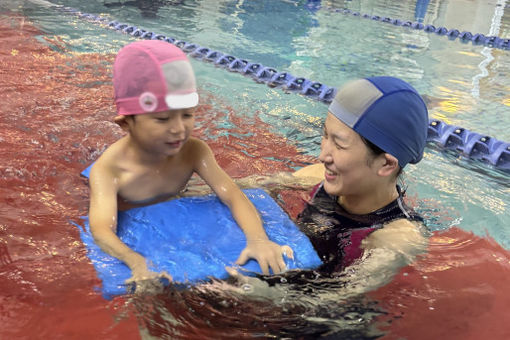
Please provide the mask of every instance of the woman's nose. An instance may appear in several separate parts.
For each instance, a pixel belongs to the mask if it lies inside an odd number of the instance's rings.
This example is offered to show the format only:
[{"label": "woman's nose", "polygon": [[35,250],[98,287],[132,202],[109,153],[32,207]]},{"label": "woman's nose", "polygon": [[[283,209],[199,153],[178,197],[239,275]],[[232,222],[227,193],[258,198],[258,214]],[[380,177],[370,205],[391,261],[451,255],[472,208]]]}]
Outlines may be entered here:
[{"label": "woman's nose", "polygon": [[330,147],[328,141],[325,139],[323,139],[321,145],[321,151],[319,155],[319,160],[323,163],[330,163],[332,162],[332,158],[330,150]]}]

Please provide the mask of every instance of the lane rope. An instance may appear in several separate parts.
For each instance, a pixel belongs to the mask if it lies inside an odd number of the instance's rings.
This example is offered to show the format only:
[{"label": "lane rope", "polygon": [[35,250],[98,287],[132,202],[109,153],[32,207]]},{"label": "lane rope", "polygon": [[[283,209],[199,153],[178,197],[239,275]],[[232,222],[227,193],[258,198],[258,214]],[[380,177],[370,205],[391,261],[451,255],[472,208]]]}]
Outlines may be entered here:
[{"label": "lane rope", "polygon": [[452,41],[459,39],[460,42],[465,43],[471,43],[474,45],[483,45],[488,47],[506,50],[510,50],[510,39],[496,36],[489,36],[479,33],[472,33],[468,31],[461,31],[457,29],[449,29],[445,27],[437,27],[431,24],[425,24],[418,22],[409,21],[376,15],[365,14],[345,8],[340,9],[327,6],[315,5],[317,9],[322,9],[355,17],[388,24],[405,28],[423,31],[427,33],[435,33],[436,35],[445,37]]},{"label": "lane rope", "polygon": [[[287,72],[282,72],[270,67],[218,51],[189,42],[153,32],[133,25],[112,20],[93,14],[83,13],[75,9],[58,5],[52,5],[61,11],[117,31],[142,39],[162,40],[175,45],[195,59],[211,63],[218,67],[250,77],[258,83],[264,83],[273,88],[279,88],[285,91],[297,93],[328,104],[332,101],[338,89],[318,82],[295,76]],[[427,141],[447,150],[453,150],[467,157],[483,162],[501,170],[510,171],[510,143],[504,142],[490,136],[480,134],[458,126],[448,124],[436,119],[430,119],[428,129]],[[473,43],[493,44],[503,46],[507,49],[509,39],[502,39],[495,37],[487,37],[466,32],[457,34],[444,28],[436,28],[431,25],[424,25],[420,23],[403,22],[397,19],[384,18],[364,15],[346,9],[338,11],[346,14],[413,28],[464,39],[470,36]]]}]

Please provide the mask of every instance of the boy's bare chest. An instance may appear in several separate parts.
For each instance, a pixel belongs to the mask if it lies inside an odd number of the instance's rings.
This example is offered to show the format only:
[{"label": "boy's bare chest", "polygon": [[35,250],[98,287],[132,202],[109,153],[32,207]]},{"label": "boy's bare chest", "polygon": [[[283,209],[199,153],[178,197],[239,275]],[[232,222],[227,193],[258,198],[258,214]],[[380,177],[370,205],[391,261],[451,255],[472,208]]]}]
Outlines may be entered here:
[{"label": "boy's bare chest", "polygon": [[118,192],[120,197],[125,201],[135,203],[141,202],[146,203],[153,200],[158,202],[162,198],[168,198],[177,195],[184,190],[189,179],[193,173],[192,169],[188,167],[178,166],[167,166],[165,167],[150,169],[137,169],[125,174],[122,179],[120,187]]}]

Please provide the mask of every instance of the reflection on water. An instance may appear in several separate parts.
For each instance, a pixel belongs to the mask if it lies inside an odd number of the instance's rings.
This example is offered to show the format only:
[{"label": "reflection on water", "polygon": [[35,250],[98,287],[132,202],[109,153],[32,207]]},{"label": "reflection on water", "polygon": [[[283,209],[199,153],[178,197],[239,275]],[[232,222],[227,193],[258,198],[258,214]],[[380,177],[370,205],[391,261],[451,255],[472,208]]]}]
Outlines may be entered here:
[{"label": "reflection on water", "polygon": [[[0,15],[2,113],[0,117],[0,276],[0,324],[0,338],[77,338],[131,339],[140,333],[163,338],[276,338],[283,337],[368,338],[386,334],[390,338],[434,339],[505,338],[509,302],[510,264],[508,232],[508,187],[505,176],[476,170],[476,162],[463,167],[458,155],[448,156],[429,148],[420,167],[407,170],[411,205],[424,213],[435,231],[427,254],[401,270],[389,284],[367,294],[345,296],[346,287],[343,279],[310,278],[298,283],[276,283],[269,281],[215,281],[194,287],[171,286],[155,295],[119,297],[106,302],[96,290],[100,284],[71,221],[87,212],[88,188],[78,173],[123,133],[111,120],[114,113],[110,81],[113,53],[130,38],[37,8],[19,8],[10,3],[2,4],[37,18],[37,29],[25,16]],[[157,14],[173,20],[141,22],[196,41],[220,49],[241,46],[254,60],[309,72],[310,76],[333,85],[347,78],[390,70],[398,75],[410,75],[420,89],[438,109],[433,111],[476,132],[494,132],[495,137],[509,140],[501,105],[508,105],[507,52],[495,51],[488,79],[481,81],[480,100],[469,96],[471,80],[482,57],[478,46],[445,43],[444,39],[389,27],[390,34],[379,32],[380,24],[343,18],[322,11],[307,12],[302,25],[312,22],[316,25],[293,30],[292,48],[270,43],[286,33],[282,28],[266,39],[250,40],[251,30],[238,18],[255,3],[188,1],[181,7],[160,7]],[[324,107],[295,96],[286,96],[206,65],[197,67],[204,104],[199,111],[196,134],[207,139],[225,170],[235,177],[289,170],[315,161],[310,155],[316,154]],[[385,14],[395,17],[414,15],[410,2],[395,2],[385,8],[386,1],[345,1],[341,6],[358,6],[360,11]],[[430,1],[424,21],[441,22],[449,5],[462,2]],[[282,195],[277,199],[294,217],[300,205]],[[135,7],[114,7],[115,14],[132,21]],[[300,20],[299,11],[282,17],[275,27],[287,27],[285,20]],[[68,2],[95,12],[98,3]],[[221,30],[226,25],[242,36],[231,44],[224,43],[240,36]],[[508,19],[502,17],[502,32],[508,29]],[[286,1],[289,10],[303,3]],[[227,10],[238,15],[231,19],[221,13]],[[363,33],[361,39],[348,39],[358,31]],[[383,46],[389,53],[378,53]]]},{"label": "reflection on water", "polygon": [[[444,36],[342,14],[331,9],[348,8],[362,13],[406,20],[423,20],[424,24],[428,24],[488,35],[498,35],[504,38],[510,29],[510,22],[500,1],[470,1],[464,0],[406,1],[391,2],[383,1],[322,1],[322,9],[309,11],[305,1],[185,1],[181,4],[170,1],[93,1],[89,2],[53,0],[53,2],[76,8],[84,12],[100,14],[109,13],[114,19],[216,50],[336,87],[353,78],[388,74],[406,79],[423,94],[439,99],[443,105],[431,107],[431,116],[501,140],[510,140],[510,135],[502,122],[509,122],[504,113],[508,90],[508,64],[510,59],[508,51],[449,40]],[[83,51],[115,51],[120,47],[119,41],[130,41],[129,37],[99,28],[78,19],[63,15],[57,19],[51,14],[56,12],[35,8],[22,9],[28,15],[38,16],[40,24],[63,38],[73,49]],[[221,76],[216,79],[220,94],[229,97],[229,88],[225,87]],[[139,7],[150,3],[154,17],[149,17],[150,9],[141,11]],[[311,109],[309,115],[319,114]],[[268,121],[273,122],[270,117],[263,117]]]},{"label": "reflection on water", "polygon": [[184,0],[145,0],[123,1],[115,1],[117,0],[109,1],[104,1],[104,6],[108,8],[122,7],[125,6],[133,6],[139,9],[142,17],[149,18],[156,18],[159,8],[166,6],[177,5],[182,5],[184,2]]},{"label": "reflection on water", "polygon": [[[152,336],[160,337],[169,336],[176,339],[193,339],[198,337],[205,339],[265,338],[314,339],[321,337],[327,338],[372,339],[379,338],[383,334],[372,325],[378,315],[384,314],[375,302],[363,296],[343,298],[336,296],[344,286],[341,281],[311,279],[301,279],[295,284],[279,284],[270,286],[263,281],[252,279],[251,283],[224,282],[214,281],[191,287],[182,288],[176,287],[167,287],[158,295],[133,296],[131,301],[136,308],[140,319],[146,328],[146,332]],[[331,298],[325,301],[316,295],[318,291],[325,297],[328,293]]]}]

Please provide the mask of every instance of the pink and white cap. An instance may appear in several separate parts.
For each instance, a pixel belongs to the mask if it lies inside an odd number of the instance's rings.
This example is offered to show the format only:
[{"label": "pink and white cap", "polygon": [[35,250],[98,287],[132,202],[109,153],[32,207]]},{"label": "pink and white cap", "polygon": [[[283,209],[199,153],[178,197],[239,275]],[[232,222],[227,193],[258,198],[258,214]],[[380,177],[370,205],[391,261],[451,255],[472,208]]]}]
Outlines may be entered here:
[{"label": "pink and white cap", "polygon": [[128,44],[120,50],[115,60],[113,72],[113,81],[117,111],[118,115],[131,115],[165,111],[173,109],[183,109],[197,106],[199,99],[196,89],[196,84],[193,70],[185,54],[177,47],[167,42],[156,40],[145,40]]}]

